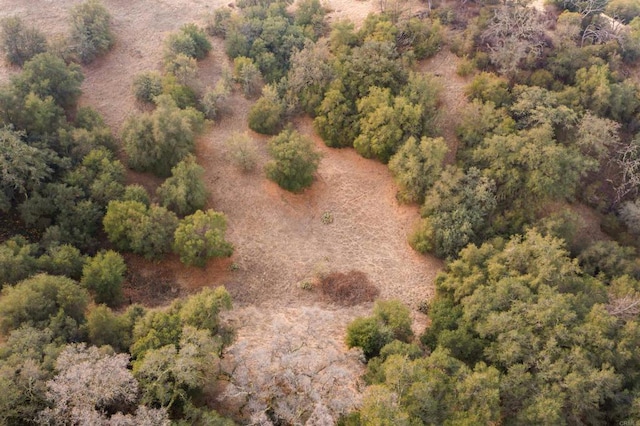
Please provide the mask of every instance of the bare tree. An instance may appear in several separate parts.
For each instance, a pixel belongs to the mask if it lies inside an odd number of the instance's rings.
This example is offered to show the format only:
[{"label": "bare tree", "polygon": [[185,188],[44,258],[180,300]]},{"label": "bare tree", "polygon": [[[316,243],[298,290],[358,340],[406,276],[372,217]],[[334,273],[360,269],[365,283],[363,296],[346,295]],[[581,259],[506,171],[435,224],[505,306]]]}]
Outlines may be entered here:
[{"label": "bare tree", "polygon": [[487,29],[482,33],[481,38],[488,49],[491,62],[496,65],[501,73],[508,74],[517,71],[521,63],[527,56],[532,55],[538,58],[542,53],[543,49],[547,44],[544,31],[544,23],[541,15],[534,9],[519,5],[513,6],[504,6],[496,9],[492,20]]}]

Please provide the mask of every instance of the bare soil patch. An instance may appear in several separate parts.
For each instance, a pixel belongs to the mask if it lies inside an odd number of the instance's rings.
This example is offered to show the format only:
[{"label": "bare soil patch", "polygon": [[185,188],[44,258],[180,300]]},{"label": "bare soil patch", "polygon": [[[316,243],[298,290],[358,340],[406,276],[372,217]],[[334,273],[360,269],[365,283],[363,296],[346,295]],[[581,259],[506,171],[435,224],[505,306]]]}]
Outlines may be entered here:
[{"label": "bare soil patch", "polygon": [[345,306],[351,306],[367,302],[372,302],[379,294],[379,290],[369,280],[366,274],[360,271],[353,270],[345,273],[334,272],[320,278],[318,285],[319,289],[331,302]]}]

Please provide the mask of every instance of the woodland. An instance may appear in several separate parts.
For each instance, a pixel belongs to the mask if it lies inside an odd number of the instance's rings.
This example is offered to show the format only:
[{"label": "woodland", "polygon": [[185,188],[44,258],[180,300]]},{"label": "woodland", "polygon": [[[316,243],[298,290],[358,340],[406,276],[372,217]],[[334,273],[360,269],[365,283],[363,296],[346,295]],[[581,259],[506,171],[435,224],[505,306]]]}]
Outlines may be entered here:
[{"label": "woodland", "polygon": [[[640,423],[640,5],[636,0],[461,0],[437,1],[370,0],[372,12],[358,22],[330,15],[337,4],[317,0],[238,0],[229,5],[212,5],[200,19],[162,34],[161,63],[133,76],[128,89],[136,108],[115,128],[82,96],[86,78],[108,62],[119,42],[119,21],[111,14],[116,2],[87,0],[65,6],[65,33],[53,35],[30,19],[30,14],[0,15],[0,47],[7,72],[0,94],[0,425],[99,425],[599,425]],[[242,339],[248,331],[234,327],[235,299],[257,311],[287,309],[247,302],[243,287],[209,275],[205,285],[150,304],[162,281],[153,275],[145,298],[132,291],[143,274],[135,268],[160,269],[173,262],[192,275],[224,268],[223,277],[253,273],[237,252],[246,242],[233,216],[242,212],[216,208],[215,185],[201,146],[221,125],[238,118],[238,105],[247,105],[245,131],[234,131],[222,142],[229,167],[225,191],[239,191],[248,181],[284,200],[312,200],[316,191],[331,184],[322,163],[354,153],[392,178],[395,206],[413,208],[413,225],[402,237],[410,253],[434,270],[435,279],[424,277],[430,296],[387,297],[384,284],[355,269],[322,268],[301,279],[292,293],[299,303],[342,307],[334,313],[346,323],[328,331],[341,345],[318,344],[316,354],[322,361],[295,358],[310,348],[286,327],[260,352]],[[340,211],[327,209],[312,218],[323,230],[340,225]],[[201,81],[213,55],[217,57],[217,79]],[[322,324],[332,311],[310,310],[309,319]],[[229,364],[254,350],[255,364]],[[444,55],[456,66],[440,69],[431,63]],[[358,365],[355,373],[338,363],[348,358]],[[372,196],[383,198],[382,189],[371,187]],[[385,270],[384,254],[374,264]],[[356,384],[344,390],[339,381]]]}]

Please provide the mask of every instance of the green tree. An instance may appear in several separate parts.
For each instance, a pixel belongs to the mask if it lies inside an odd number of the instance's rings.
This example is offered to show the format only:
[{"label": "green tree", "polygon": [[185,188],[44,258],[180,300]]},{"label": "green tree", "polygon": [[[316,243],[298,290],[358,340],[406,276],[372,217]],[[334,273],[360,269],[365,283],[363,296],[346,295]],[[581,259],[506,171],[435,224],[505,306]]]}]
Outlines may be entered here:
[{"label": "green tree", "polygon": [[211,49],[211,45],[203,29],[192,23],[183,25],[180,29],[180,32],[170,34],[165,43],[166,55],[174,57],[178,55],[183,54],[191,58],[202,59],[206,56]]},{"label": "green tree", "polygon": [[73,107],[81,93],[80,86],[84,78],[80,68],[77,64],[71,64],[67,65],[61,58],[49,53],[42,53],[35,56],[25,63],[21,74],[19,74],[12,79],[13,84],[21,96],[25,97],[31,92],[36,95],[41,99],[46,99],[49,95],[53,98],[56,104],[66,109]]},{"label": "green tree", "polygon": [[84,321],[84,313],[89,300],[89,294],[74,281],[68,278],[43,274],[39,274],[20,282],[14,286],[5,286],[0,294],[0,330],[5,334],[22,326],[30,326],[42,329],[50,326],[55,331],[56,326],[67,330],[56,330],[63,333],[60,337],[67,338],[72,337],[65,333],[73,332],[77,325]]},{"label": "green tree", "polygon": [[36,244],[30,244],[23,236],[15,236],[10,239],[0,244],[0,284],[3,286],[9,284],[14,284],[28,277],[37,271],[37,262],[36,256],[37,248]]},{"label": "green tree", "polygon": [[222,310],[229,310],[232,306],[231,297],[224,287],[218,287],[214,289],[207,287],[199,293],[188,298],[182,305],[180,309],[180,317],[183,324],[192,326],[201,329],[208,330],[213,336],[217,335],[220,330],[220,322],[219,315]]},{"label": "green tree", "polygon": [[353,142],[359,134],[359,125],[355,101],[345,96],[345,89],[340,80],[334,80],[328,91],[326,92],[322,101],[316,110],[316,116],[313,123],[316,130],[327,146],[336,148],[353,146]]},{"label": "green tree", "polygon": [[391,158],[389,162],[389,167],[399,188],[398,197],[401,201],[422,203],[426,193],[433,185],[439,177],[443,167],[444,158],[448,148],[443,138],[437,138],[433,139],[424,137],[419,141],[414,137],[410,137]]},{"label": "green tree", "polygon": [[465,173],[455,168],[448,168],[443,172],[441,177],[427,193],[422,209],[423,223],[412,238],[412,244],[415,249],[423,253],[430,251],[441,257],[453,257],[457,255],[458,251],[471,242],[477,243],[482,240],[488,221],[497,205],[495,184],[493,180],[483,176],[478,169],[472,168]]},{"label": "green tree", "polygon": [[203,180],[204,169],[198,165],[194,156],[189,155],[172,168],[172,176],[165,181],[157,190],[156,193],[160,200],[161,205],[173,211],[177,214],[182,216],[193,213],[197,210],[202,209],[206,203],[207,193]]},{"label": "green tree", "polygon": [[93,292],[95,303],[104,303],[111,306],[117,305],[122,300],[122,284],[126,270],[126,265],[121,255],[114,251],[110,250],[108,251],[101,251],[92,258],[88,260],[83,269],[81,284]]},{"label": "green tree", "polygon": [[420,137],[422,129],[422,107],[413,104],[403,97],[391,97],[391,89],[381,89],[373,86],[370,90],[369,95],[357,101],[357,106],[360,117],[359,123],[360,133],[353,142],[355,150],[366,158],[376,158],[383,162],[387,163],[391,157],[396,152],[400,145],[410,137]]},{"label": "green tree", "polygon": [[86,3],[79,4],[72,8],[70,13],[71,29],[70,39],[74,50],[77,54],[81,62],[85,64],[92,62],[95,58],[105,54],[113,45],[114,39],[110,29],[110,21],[111,17],[99,0],[88,0]]},{"label": "green tree", "polygon": [[465,89],[465,93],[471,100],[478,99],[484,102],[490,101],[497,107],[508,105],[511,101],[511,95],[508,88],[508,83],[506,79],[498,77],[494,74],[486,72],[482,72],[474,78],[474,79]]},{"label": "green tree", "polygon": [[364,355],[368,359],[378,356],[382,348],[394,340],[399,340],[405,342],[409,342],[413,337],[413,333],[411,329],[411,318],[409,309],[396,300],[390,300],[388,301],[379,301],[375,303],[373,316],[357,318],[347,326],[347,331],[346,342],[349,347],[358,347],[362,348]]},{"label": "green tree", "polygon": [[252,97],[257,94],[261,83],[261,75],[260,71],[252,59],[241,56],[234,59],[233,77],[235,81],[241,85],[243,92],[246,97]]},{"label": "green tree", "polygon": [[138,201],[110,201],[103,222],[104,229],[110,241],[120,250],[131,251],[149,258],[157,258],[170,251],[173,235],[178,225],[178,220],[175,214],[162,207],[155,205],[148,206]]},{"label": "green tree", "polygon": [[86,261],[86,256],[82,255],[79,249],[69,244],[62,245],[55,245],[49,246],[44,254],[38,258],[37,263],[39,269],[51,275],[64,275],[78,281],[82,275],[82,271]]},{"label": "green tree", "polygon": [[296,130],[286,129],[269,141],[269,151],[273,159],[265,166],[267,177],[275,182],[283,188],[292,192],[298,192],[311,185],[314,175],[320,162],[321,154],[314,150],[312,141],[298,133]]},{"label": "green tree", "polygon": [[155,72],[146,72],[136,76],[133,81],[133,89],[134,95],[137,101],[150,104],[154,102],[154,98],[162,93],[162,79],[159,73]]},{"label": "green tree", "polygon": [[160,96],[155,98],[158,106],[154,112],[131,117],[125,122],[122,134],[123,144],[128,157],[129,166],[140,171],[150,171],[160,176],[169,176],[173,167],[193,151],[195,134],[200,130],[203,118],[199,112],[191,109],[181,110],[168,96]]},{"label": "green tree", "polygon": [[44,181],[50,178],[53,171],[47,162],[48,158],[44,152],[23,142],[21,138],[22,134],[14,131],[9,128],[5,127],[0,130],[0,211],[8,211],[14,202],[25,198]]},{"label": "green tree", "polygon": [[181,261],[188,265],[205,266],[207,260],[213,257],[229,257],[233,252],[233,246],[224,239],[224,235],[226,230],[226,215],[210,210],[205,212],[198,210],[193,215],[185,217],[180,223],[175,231],[173,249],[180,257]]},{"label": "green tree", "polygon": [[47,42],[45,37],[40,31],[35,28],[27,28],[19,17],[9,17],[0,21],[0,47],[4,52],[7,59],[10,63],[21,66],[34,56],[47,50]]},{"label": "green tree", "polygon": [[248,118],[248,124],[250,129],[262,134],[272,135],[277,134],[282,127],[282,123],[284,111],[284,107],[275,87],[267,84],[263,89],[261,98],[254,104],[250,107]]}]

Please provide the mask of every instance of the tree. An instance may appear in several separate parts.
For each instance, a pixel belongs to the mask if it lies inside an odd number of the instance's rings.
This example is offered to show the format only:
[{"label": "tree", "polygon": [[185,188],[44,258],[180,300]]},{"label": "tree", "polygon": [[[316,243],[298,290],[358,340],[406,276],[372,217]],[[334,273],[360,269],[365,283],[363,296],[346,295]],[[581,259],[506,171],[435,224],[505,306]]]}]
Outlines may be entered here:
[{"label": "tree", "polygon": [[321,154],[315,150],[311,141],[294,130],[286,129],[269,141],[269,151],[273,159],[265,166],[267,177],[275,182],[283,188],[292,192],[299,192],[312,184],[314,174],[320,162]]},{"label": "tree", "polygon": [[178,345],[167,345],[147,351],[144,357],[134,362],[133,374],[140,382],[143,403],[178,411],[190,403],[190,392],[201,390],[207,380],[213,380],[212,374],[218,361],[216,344],[208,331],[200,330],[189,326],[185,326]]},{"label": "tree", "polygon": [[180,28],[180,32],[170,34],[165,43],[166,56],[173,57],[182,54],[188,57],[200,60],[204,58],[211,49],[211,45],[204,31],[193,23],[184,25]]},{"label": "tree", "polygon": [[0,244],[0,285],[14,284],[30,276],[36,271],[37,265],[36,255],[37,249],[36,245],[29,243],[23,236],[15,236],[10,239]]},{"label": "tree", "polygon": [[194,213],[195,211],[203,208],[207,199],[207,191],[203,182],[204,169],[196,163],[196,159],[193,155],[189,155],[172,168],[172,176],[165,181],[157,190],[156,193],[160,200],[160,204],[181,216]]},{"label": "tree", "polygon": [[0,21],[0,45],[5,54],[6,59],[13,64],[21,66],[34,56],[47,50],[47,44],[45,36],[35,28],[26,28],[19,17],[9,17]]},{"label": "tree", "polygon": [[[13,286],[4,287],[0,296],[0,330],[5,334],[24,325],[42,329],[49,327],[60,333],[62,338],[76,337],[73,333],[77,333],[77,325],[84,321],[84,313],[89,300],[88,293],[70,278],[40,274],[24,280]],[[55,330],[56,326],[60,327],[60,330]]]},{"label": "tree", "polygon": [[131,344],[133,327],[135,320],[144,314],[143,308],[139,305],[131,305],[123,314],[117,314],[105,305],[98,305],[90,309],[87,315],[87,321],[86,325],[88,337],[88,341],[93,345],[100,347],[105,345],[109,345],[117,352],[126,352]]},{"label": "tree", "polygon": [[282,122],[284,110],[281,99],[279,97],[275,87],[270,85],[263,86],[262,96],[256,103],[252,105],[249,111],[248,122],[249,128],[261,134],[273,135],[278,133],[282,126]]},{"label": "tree", "polygon": [[226,230],[226,215],[210,210],[205,212],[198,210],[193,215],[185,217],[180,223],[175,231],[173,247],[174,251],[179,255],[182,262],[188,265],[205,266],[207,260],[213,257],[229,257],[233,252],[233,246],[224,239],[224,234]]},{"label": "tree", "polygon": [[188,298],[182,305],[180,309],[180,317],[183,324],[192,326],[201,329],[208,330],[212,336],[219,334],[220,328],[220,322],[219,315],[222,310],[229,310],[232,306],[231,297],[224,287],[218,287],[214,289],[207,287],[199,293]]},{"label": "tree", "polygon": [[80,86],[84,78],[80,68],[77,64],[71,64],[67,65],[61,58],[49,53],[40,53],[25,63],[21,74],[14,77],[12,81],[14,86],[22,97],[26,97],[31,92],[40,98],[45,100],[50,95],[58,106],[67,109],[74,106],[81,92]]},{"label": "tree", "polygon": [[124,193],[125,169],[121,162],[115,158],[114,154],[105,148],[100,147],[89,152],[82,160],[81,164],[75,169],[70,172],[62,179],[71,186],[83,188],[87,196],[102,206],[106,206],[110,200],[121,198]]},{"label": "tree", "polygon": [[57,375],[47,383],[48,390],[47,397],[54,407],[43,410],[42,417],[44,421],[78,423],[88,419],[99,420],[106,420],[104,413],[118,411],[136,401],[138,388],[137,383],[127,366],[130,358],[126,354],[110,355],[103,353],[96,347],[87,347],[83,344],[67,346],[59,356],[56,362]]},{"label": "tree", "polygon": [[401,201],[422,203],[427,192],[440,176],[445,155],[448,149],[444,139],[440,138],[433,139],[424,137],[418,142],[416,138],[410,137],[390,159],[389,167],[399,188],[398,197]]},{"label": "tree", "polygon": [[511,103],[511,95],[508,88],[508,83],[506,79],[499,77],[494,74],[486,72],[482,72],[476,76],[473,80],[465,89],[465,93],[471,100],[478,99],[484,102],[492,102],[495,107],[500,107]]},{"label": "tree", "polygon": [[486,29],[482,34],[482,41],[489,49],[489,56],[492,62],[502,74],[513,75],[523,66],[522,61],[526,60],[531,63],[540,57],[546,44],[544,28],[544,24],[536,9],[520,5],[510,5],[495,9],[493,18]]},{"label": "tree", "polygon": [[12,204],[22,198],[27,198],[32,191],[38,187],[40,183],[50,178],[53,171],[47,162],[48,158],[44,152],[23,142],[21,138],[22,134],[14,131],[9,128],[5,127],[0,130],[0,211],[7,211],[11,208]]},{"label": "tree", "polygon": [[257,94],[261,81],[261,76],[260,71],[255,64],[252,59],[241,56],[234,59],[233,77],[235,81],[241,85],[243,92],[246,97],[252,97]]},{"label": "tree", "polygon": [[89,0],[86,2],[75,6],[70,12],[71,28],[71,32],[70,39],[74,50],[83,64],[91,63],[95,58],[105,54],[115,42],[110,30],[110,22],[111,17],[99,0]]},{"label": "tree", "polygon": [[79,249],[66,243],[61,245],[53,245],[49,246],[44,254],[38,258],[37,263],[40,270],[52,275],[64,275],[78,281],[82,275],[82,271],[86,261],[86,256],[82,255]]},{"label": "tree", "polygon": [[[316,110],[323,100],[324,94],[335,75],[330,63],[331,55],[326,42],[320,41],[314,43],[307,42],[302,50],[293,52],[291,59],[291,66],[286,77],[286,91],[285,98],[288,104],[295,106],[299,104],[302,109],[308,114],[315,115]],[[308,0],[312,3],[317,0]]]},{"label": "tree", "polygon": [[453,257],[457,255],[458,251],[471,242],[477,243],[482,240],[488,221],[497,205],[495,184],[493,180],[483,176],[478,169],[472,168],[465,173],[455,168],[448,168],[443,172],[441,177],[427,193],[424,202],[421,213],[424,218],[421,226],[412,237],[411,243],[414,248],[421,252],[432,252],[441,257]]},{"label": "tree", "polygon": [[154,98],[162,93],[162,79],[159,73],[155,72],[146,72],[135,76],[133,83],[133,89],[134,95],[137,101],[150,104],[154,102]]},{"label": "tree", "polygon": [[345,95],[345,89],[340,80],[334,80],[328,91],[326,92],[322,101],[316,110],[316,116],[313,123],[316,130],[327,146],[336,148],[353,146],[353,142],[359,133],[359,127],[358,118],[355,101],[349,98]]},{"label": "tree", "polygon": [[420,137],[422,129],[422,109],[420,105],[414,105],[403,97],[392,98],[390,89],[382,89],[373,86],[370,90],[369,95],[357,101],[357,106],[360,117],[359,123],[360,133],[353,142],[355,150],[366,158],[376,158],[386,164],[402,143],[412,136]]},{"label": "tree", "polygon": [[193,151],[195,134],[200,130],[203,118],[200,113],[192,109],[180,110],[168,96],[159,96],[155,98],[158,106],[154,112],[131,117],[125,122],[122,134],[123,144],[128,156],[129,166],[136,170],[143,171],[150,171],[160,176],[169,176],[172,168]]},{"label": "tree", "polygon": [[175,214],[162,207],[155,205],[148,206],[138,201],[111,201],[107,207],[107,211],[103,220],[104,229],[110,241],[120,250],[131,251],[149,258],[157,258],[170,251],[173,234],[178,225],[178,220]]},{"label": "tree", "polygon": [[96,303],[104,303],[111,306],[117,305],[122,300],[122,291],[121,287],[126,269],[126,265],[121,255],[114,251],[111,250],[107,251],[101,251],[92,258],[88,260],[83,269],[81,284],[95,293],[94,299]]},{"label": "tree", "polygon": [[413,337],[413,333],[411,329],[411,319],[409,309],[396,300],[380,301],[375,303],[373,316],[369,317],[361,317],[357,318],[347,326],[347,331],[346,342],[349,347],[358,347],[362,348],[364,355],[368,359],[378,356],[383,347],[394,340],[398,340],[406,342],[410,341]]}]

